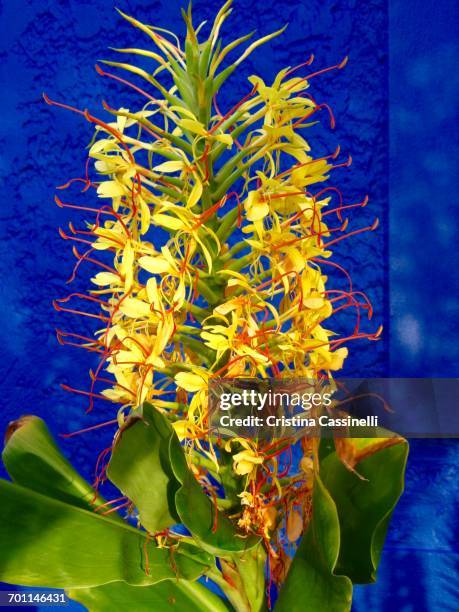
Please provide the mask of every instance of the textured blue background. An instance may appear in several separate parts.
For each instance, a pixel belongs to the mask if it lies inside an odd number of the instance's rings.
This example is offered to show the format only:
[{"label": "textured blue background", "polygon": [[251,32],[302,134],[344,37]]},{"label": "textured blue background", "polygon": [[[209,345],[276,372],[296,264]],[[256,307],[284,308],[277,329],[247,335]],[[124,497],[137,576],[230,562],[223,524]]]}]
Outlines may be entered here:
[{"label": "textured blue background", "polygon": [[[351,171],[339,171],[333,176],[350,202],[368,192],[371,204],[355,219],[356,226],[380,217],[380,229],[341,246],[339,253],[360,289],[367,290],[376,306],[375,321],[386,326],[382,342],[355,345],[347,364],[348,374],[410,376],[459,375],[456,311],[458,306],[457,255],[453,255],[456,230],[454,150],[445,148],[457,141],[454,100],[457,87],[457,47],[453,46],[457,19],[451,2],[394,2],[389,6],[385,0],[293,0],[282,5],[272,0],[240,0],[229,25],[231,38],[255,28],[264,35],[285,22],[291,23],[283,38],[253,55],[241,77],[257,72],[268,79],[282,67],[302,62],[314,51],[318,68],[338,62],[347,54],[351,57],[346,70],[316,79],[312,95],[331,104],[338,120],[334,135],[318,129],[313,135],[319,151],[333,148],[337,142],[355,159]],[[0,316],[2,321],[3,357],[0,365],[4,408],[2,423],[30,411],[45,417],[55,433],[73,430],[112,417],[114,411],[103,403],[90,415],[84,415],[85,403],[59,389],[61,381],[80,388],[87,385],[86,371],[94,364],[86,353],[58,347],[53,328],[75,329],[75,322],[52,311],[51,300],[64,295],[73,260],[68,245],[59,239],[56,228],[69,220],[68,214],[52,204],[55,186],[74,176],[82,176],[90,128],[81,118],[43,105],[40,92],[97,113],[102,97],[113,105],[125,103],[126,90],[96,76],[92,67],[97,59],[111,57],[108,46],[141,46],[148,41],[117,17],[111,0],[3,0],[0,76],[4,92],[0,136],[3,151],[0,171],[3,197],[0,222]],[[355,588],[355,610],[456,610],[459,601],[452,585],[457,580],[459,523],[455,513],[458,496],[458,446],[456,442],[417,441],[412,444],[406,492],[394,517],[376,586]],[[178,1],[119,0],[117,6],[144,21],[182,31]],[[92,478],[95,456],[110,443],[111,430],[63,442],[64,451],[88,478]],[[223,109],[248,90],[244,80],[228,86],[227,97],[219,99]],[[193,10],[202,19],[213,17],[217,3],[196,1]],[[86,268],[71,290],[85,289],[91,269]]]}]

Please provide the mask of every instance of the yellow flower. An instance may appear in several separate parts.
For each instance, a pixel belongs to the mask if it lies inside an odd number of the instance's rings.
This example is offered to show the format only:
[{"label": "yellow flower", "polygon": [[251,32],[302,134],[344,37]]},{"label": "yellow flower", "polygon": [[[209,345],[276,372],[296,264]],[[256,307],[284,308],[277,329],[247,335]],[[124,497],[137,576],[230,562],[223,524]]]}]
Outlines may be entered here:
[{"label": "yellow flower", "polygon": [[198,374],[191,372],[181,372],[175,375],[175,381],[178,387],[182,388],[189,392],[193,393],[206,390],[208,383],[208,375],[203,371]]},{"label": "yellow flower", "polygon": [[245,450],[240,452],[233,455],[234,467],[235,472],[240,475],[246,475],[252,472],[256,465],[259,465],[263,463],[263,458],[257,455],[257,453],[251,450]]},{"label": "yellow flower", "polygon": [[[264,460],[262,456],[259,455],[254,444],[243,438],[236,437],[229,440],[225,445],[225,449],[230,452],[232,443],[238,443],[245,449],[232,456],[234,471],[240,475],[250,475],[257,466],[262,464]],[[246,495],[245,500],[249,499]]]}]

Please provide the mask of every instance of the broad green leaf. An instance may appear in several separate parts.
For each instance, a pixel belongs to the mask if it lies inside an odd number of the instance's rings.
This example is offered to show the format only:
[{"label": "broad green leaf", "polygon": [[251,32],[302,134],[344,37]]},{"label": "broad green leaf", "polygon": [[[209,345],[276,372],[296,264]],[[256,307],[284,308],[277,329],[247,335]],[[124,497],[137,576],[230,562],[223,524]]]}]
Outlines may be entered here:
[{"label": "broad green leaf", "polygon": [[122,580],[130,584],[145,585],[179,577],[194,580],[207,570],[212,560],[209,555],[183,543],[175,550],[160,548],[146,538],[146,534],[130,526],[51,498],[7,481],[0,481],[0,542],[0,581],[28,586],[67,588],[91,587]]},{"label": "broad green leaf", "polygon": [[139,512],[140,520],[144,527],[152,533],[174,523],[181,521],[184,525],[200,543],[203,548],[213,554],[232,553],[242,552],[256,545],[260,539],[253,537],[247,538],[238,532],[235,525],[221,511],[217,511],[215,502],[208,497],[188,466],[183,449],[174,431],[166,417],[149,404],[144,404],[140,417],[134,417],[122,431],[115,446],[108,470],[108,476],[135,504]]},{"label": "broad green leaf", "polygon": [[324,459],[331,453],[335,451],[335,446],[333,438],[325,438],[325,437],[320,440],[319,449],[319,463],[321,464]]},{"label": "broad green leaf", "polygon": [[[404,485],[404,474],[408,451],[408,443],[400,439],[390,441],[391,446],[383,447],[384,440],[356,440],[355,473],[343,465],[336,453],[330,453],[322,462],[320,471],[323,482],[336,504],[340,524],[341,538],[340,554],[337,565],[337,571],[350,577],[354,583],[375,582],[376,573],[388,525],[394,508],[403,491]],[[382,443],[378,449],[378,442]]]},{"label": "broad green leaf", "polygon": [[352,584],[349,578],[335,573],[340,547],[340,536],[338,514],[333,500],[318,475],[316,476],[313,494],[313,510],[312,517],[306,532],[301,541],[281,590],[275,608],[275,612],[293,612],[305,610],[309,612],[344,612],[350,609],[352,597]]},{"label": "broad green leaf", "polygon": [[2,454],[3,462],[8,473],[14,482],[37,492],[83,508],[92,509],[105,502],[95,491],[76,471],[63,455],[53,439],[44,421],[37,416],[26,416],[10,424],[6,436],[7,442]]},{"label": "broad green leaf", "polygon": [[174,581],[166,580],[151,586],[132,586],[122,582],[113,583],[89,589],[72,589],[67,591],[68,596],[72,599],[79,602],[92,612],[111,612],[121,610],[133,610],[137,612],[159,612],[165,610],[171,610],[193,612],[227,612],[230,608],[225,602],[200,583],[183,580]]},{"label": "broad green leaf", "polygon": [[258,544],[259,538],[251,536],[247,538],[239,534],[234,524],[221,512],[217,510],[216,503],[206,495],[188,467],[178,439],[174,433],[170,441],[170,457],[173,470],[176,477],[182,485],[176,494],[176,508],[182,522],[201,544],[203,548],[214,554],[237,553],[250,549]]},{"label": "broad green leaf", "polygon": [[108,477],[137,507],[141,524],[152,534],[179,522],[175,509],[174,495],[179,486],[171,470],[168,453],[169,441],[173,431],[166,419],[150,405],[144,404],[141,416],[131,416],[127,423],[118,433],[107,470]]}]

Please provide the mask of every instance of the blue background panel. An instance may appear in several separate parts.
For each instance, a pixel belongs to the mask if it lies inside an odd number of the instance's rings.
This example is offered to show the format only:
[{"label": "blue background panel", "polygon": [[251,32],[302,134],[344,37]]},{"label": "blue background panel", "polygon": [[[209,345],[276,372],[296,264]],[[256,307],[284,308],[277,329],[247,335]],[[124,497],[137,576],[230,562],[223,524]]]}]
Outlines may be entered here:
[{"label": "blue background panel", "polygon": [[390,335],[391,369],[394,376],[459,376],[458,312],[459,308],[459,253],[457,247],[459,224],[457,186],[459,179],[459,125],[457,119],[457,101],[459,93],[459,3],[450,0],[394,1],[390,5],[390,123],[390,207],[390,261],[391,331]]}]

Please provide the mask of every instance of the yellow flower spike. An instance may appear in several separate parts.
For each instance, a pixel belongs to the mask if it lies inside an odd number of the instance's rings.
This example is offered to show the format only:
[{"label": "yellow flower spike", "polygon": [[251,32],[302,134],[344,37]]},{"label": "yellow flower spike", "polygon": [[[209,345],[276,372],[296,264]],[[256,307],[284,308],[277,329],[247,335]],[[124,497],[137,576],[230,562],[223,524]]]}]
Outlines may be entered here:
[{"label": "yellow flower spike", "polygon": [[115,287],[121,287],[121,280],[119,276],[113,273],[109,272],[100,272],[90,279],[96,285],[101,287],[109,285]]},{"label": "yellow flower spike", "polygon": [[330,356],[331,357],[328,368],[329,370],[336,371],[342,369],[344,360],[348,355],[348,349],[345,347],[341,347],[332,352]]},{"label": "yellow flower spike", "polygon": [[130,290],[132,286],[134,278],[134,260],[135,256],[133,248],[131,242],[127,241],[123,249],[121,257],[121,263],[119,266],[119,271],[121,275],[124,279],[124,286],[126,293]]},{"label": "yellow flower spike", "polygon": [[178,437],[180,441],[182,441],[194,434],[193,433],[193,429],[191,425],[188,420],[180,420],[172,423],[173,428]]},{"label": "yellow flower spike", "polygon": [[132,319],[141,319],[148,318],[152,314],[149,304],[139,299],[135,298],[129,298],[129,297],[124,300],[119,309],[121,313],[128,317]]},{"label": "yellow flower spike", "polygon": [[156,278],[151,278],[147,280],[146,286],[146,290],[147,298],[151,306],[150,310],[159,314],[162,316],[164,312],[164,307],[158,287]]},{"label": "yellow flower spike", "polygon": [[154,355],[159,357],[171,339],[175,329],[175,325],[172,313],[169,312],[164,314],[162,318],[159,321],[157,327],[157,333],[156,337],[153,351]]},{"label": "yellow flower spike", "polygon": [[253,495],[249,492],[248,491],[244,491],[237,495],[241,500],[241,505],[244,506],[253,506],[254,499]]},{"label": "yellow flower spike", "polygon": [[[363,311],[372,312],[365,295],[352,289],[331,290],[325,271],[333,265],[331,246],[360,231],[375,229],[375,225],[347,233],[346,225],[367,201],[349,205],[336,188],[322,186],[334,169],[339,150],[316,159],[306,129],[319,118],[318,105],[305,93],[311,85],[297,67],[280,71],[272,81],[251,77],[252,90],[231,109],[219,99],[221,86],[244,58],[273,34],[256,41],[226,68],[221,65],[227,54],[250,38],[245,36],[225,46],[219,43],[219,29],[230,11],[228,2],[218,15],[208,41],[197,41],[202,32],[193,29],[188,15],[188,38],[184,46],[166,33],[126,17],[137,28],[146,33],[157,48],[120,50],[152,59],[160,68],[149,72],[134,65],[114,62],[107,64],[144,80],[143,89],[132,83],[145,102],[136,107],[128,100],[118,109],[105,108],[112,116],[109,124],[88,113],[83,114],[96,128],[88,153],[93,165],[83,180],[88,202],[82,207],[56,200],[62,208],[82,209],[87,224],[62,237],[77,242],[75,273],[84,270],[86,260],[96,267],[88,297],[92,311],[69,307],[67,311],[100,320],[92,342],[82,335],[82,346],[101,356],[100,366],[92,377],[91,397],[100,395],[120,405],[126,415],[147,400],[169,417],[192,466],[205,456],[218,470],[223,457],[222,442],[209,434],[208,381],[215,377],[328,377],[342,368],[348,351],[328,320],[342,308],[357,308],[359,326]],[[292,503],[290,474],[279,476],[281,457],[266,450],[267,445],[239,438],[226,442],[229,464],[245,485],[234,518],[244,532],[257,534],[279,546],[275,526],[286,525],[288,538],[295,542],[310,499],[312,473],[302,460],[301,486],[294,480],[298,503]],[[366,336],[376,340],[379,333],[366,334],[358,327],[349,340]],[[100,76],[121,79],[117,75],[98,69]],[[63,311],[70,296],[56,306]],[[114,382],[107,389],[107,372]],[[202,465],[195,474],[204,479]]]},{"label": "yellow flower spike", "polygon": [[98,196],[102,198],[120,198],[128,194],[127,187],[121,183],[115,180],[111,180],[100,183],[97,189]]},{"label": "yellow flower spike", "polygon": [[177,270],[176,266],[171,266],[170,262],[162,255],[156,256],[143,256],[139,258],[138,263],[141,268],[153,274],[161,274],[166,273],[170,274],[176,272]]},{"label": "yellow flower spike", "polygon": [[263,199],[263,195],[256,191],[251,191],[248,195],[245,205],[248,220],[254,222],[259,221],[265,218],[270,212],[270,208],[267,202]]},{"label": "yellow flower spike", "polygon": [[182,220],[174,216],[168,214],[162,213],[157,213],[152,216],[152,221],[157,225],[162,227],[166,229],[175,231],[184,229],[186,227]]}]

